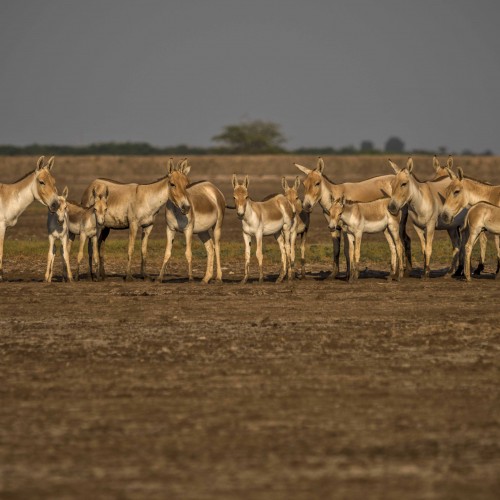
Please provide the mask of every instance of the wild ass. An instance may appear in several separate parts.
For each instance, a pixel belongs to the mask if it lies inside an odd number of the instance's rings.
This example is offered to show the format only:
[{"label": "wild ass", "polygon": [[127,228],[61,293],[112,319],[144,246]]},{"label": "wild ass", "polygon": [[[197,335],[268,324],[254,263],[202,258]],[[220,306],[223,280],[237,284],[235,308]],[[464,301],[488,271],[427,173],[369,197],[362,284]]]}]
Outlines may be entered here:
[{"label": "wild ass", "polygon": [[298,196],[298,192],[300,185],[300,180],[298,176],[295,179],[293,186],[289,186],[285,177],[282,178],[282,186],[284,190],[285,198],[295,207],[295,214],[294,223],[291,232],[290,250],[291,254],[291,265],[293,269],[295,266],[295,243],[298,234],[301,238],[300,250],[301,248],[301,270],[300,277],[305,279],[305,253],[307,232],[308,232],[310,221],[310,212],[306,212],[303,208],[302,202]]},{"label": "wild ass", "polygon": [[291,254],[290,250],[291,230],[294,223],[294,208],[283,194],[271,195],[261,202],[257,202],[250,199],[248,194],[249,176],[245,176],[244,182],[239,184],[236,175],[233,173],[232,182],[234,190],[234,200],[238,218],[242,221],[243,235],[245,246],[245,269],[242,283],[246,283],[249,277],[251,241],[253,235],[256,240],[256,255],[259,266],[259,282],[263,282],[263,270],[262,263],[263,259],[262,244],[263,236],[273,235],[277,241],[281,252],[282,266],[276,282],[280,283],[288,272],[288,280],[293,279],[293,270],[291,266]]},{"label": "wild ass", "polygon": [[79,235],[79,249],[77,259],[77,265],[75,279],[79,280],[80,265],[83,258],[85,242],[89,239],[89,248],[91,245],[92,250],[89,254],[89,272],[91,280],[96,280],[99,278],[93,273],[92,260],[97,274],[99,270],[98,233],[104,223],[107,206],[108,188],[103,193],[97,194],[94,189],[93,194],[94,204],[87,208],[80,205],[74,202],[67,201],[68,220],[69,228],[68,254],[71,254],[71,247],[76,235]]},{"label": "wild ass", "polygon": [[464,267],[464,273],[467,281],[471,280],[470,262],[472,249],[477,239],[482,232],[487,231],[492,233],[496,236],[495,241],[497,253],[497,264],[496,275],[498,275],[500,268],[500,242],[499,238],[500,232],[500,207],[486,202],[479,202],[472,207],[467,214],[462,232],[465,239],[467,238],[465,246]]},{"label": "wild ass", "polygon": [[63,279],[66,278],[69,282],[73,281],[69,259],[68,244],[69,230],[69,226],[67,208],[68,187],[65,187],[61,196],[58,197],[58,207],[55,213],[48,210],[47,224],[49,243],[49,247],[47,261],[47,267],[45,275],[45,281],[49,283],[52,281],[54,261],[56,252],[55,241],[58,240],[61,242],[61,252],[63,259]]},{"label": "wild ass", "polygon": [[[141,258],[141,274],[144,279],[148,278],[146,271],[147,245],[149,236],[152,230],[156,215],[169,199],[185,214],[189,212],[190,206],[186,189],[187,183],[187,176],[180,170],[174,170],[173,160],[169,160],[167,174],[158,180],[148,184],[139,184],[135,183],[125,184],[113,180],[100,178],[93,181],[87,188],[82,197],[82,206],[91,207],[95,202],[95,194],[100,195],[108,190],[107,209],[103,227],[98,238],[99,263],[99,271],[101,278],[105,279],[105,243],[111,229],[129,229],[128,260],[125,280],[132,280],[131,267],[134,248],[134,243],[138,229],[142,227]],[[89,247],[89,254],[93,251]]]},{"label": "wild ass", "polygon": [[44,158],[42,155],[38,160],[36,169],[30,172],[17,181],[11,184],[0,184],[0,281],[3,281],[3,248],[6,229],[15,225],[19,217],[30,204],[36,199],[44,205],[48,207],[51,212],[55,212],[59,206],[57,190],[54,179],[51,173],[54,163],[54,157],[51,157],[47,163],[44,163]]},{"label": "wild ass", "polygon": [[[393,174],[374,177],[360,182],[350,182],[335,184],[324,175],[324,164],[323,159],[319,157],[316,169],[311,169],[295,163],[296,167],[307,175],[303,182],[305,189],[303,208],[306,212],[311,212],[316,203],[319,203],[325,214],[328,223],[329,218],[326,214],[330,211],[332,200],[339,199],[343,196],[347,199],[359,202],[371,202],[389,196],[391,192],[391,183],[394,178]],[[331,230],[333,244],[333,270],[330,277],[335,278],[339,270],[340,243],[341,231],[338,227]],[[400,232],[404,245],[407,262],[407,271],[411,270],[411,241],[406,231],[407,215],[404,210],[401,219]]]},{"label": "wild ass", "polygon": [[340,200],[336,200],[331,203],[330,210],[326,214],[329,219],[329,227],[332,231],[340,225],[347,236],[349,244],[349,258],[345,257],[349,265],[347,272],[348,281],[352,282],[359,277],[359,267],[361,243],[363,234],[367,233],[371,234],[383,232],[389,245],[391,253],[391,272],[389,278],[399,280],[404,274],[403,257],[404,251],[400,236],[400,215],[392,215],[388,210],[389,198],[363,203],[346,201],[343,195]]},{"label": "wild ass", "polygon": [[[166,205],[166,249],[158,280],[161,284],[171,254],[174,237],[176,232],[184,233],[186,244],[185,254],[188,265],[188,279],[193,281],[192,266],[192,235],[197,234],[205,246],[207,253],[207,265],[203,283],[207,283],[213,278],[214,258],[214,252],[216,263],[216,280],[222,283],[222,274],[220,258],[220,244],[221,230],[225,212],[226,203],[222,192],[214,185],[207,181],[201,181],[190,184],[187,176],[191,168],[186,161],[179,165],[180,172],[186,176],[177,182],[183,182],[191,210],[185,213],[169,199]],[[211,229],[213,236],[209,233]]]},{"label": "wild ass", "polygon": [[[401,169],[389,159],[389,163],[396,173],[391,185],[392,196],[388,208],[392,214],[396,214],[407,205],[410,218],[420,239],[424,258],[424,279],[428,279],[430,272],[430,261],[435,230],[447,230],[453,246],[453,252],[451,264],[448,271],[449,275],[455,270],[458,264],[460,248],[460,235],[458,229],[465,219],[466,209],[450,224],[446,224],[440,216],[442,212],[443,205],[442,201],[444,192],[450,183],[450,178],[446,176],[432,181],[419,181],[413,174],[413,163],[410,158],[405,168]],[[451,157],[448,165],[452,164]]]},{"label": "wild ass", "polygon": [[[451,181],[445,192],[442,213],[442,218],[445,223],[451,223],[457,214],[461,212],[464,208],[469,208],[480,202],[486,202],[496,206],[500,206],[500,186],[494,186],[475,179],[465,177],[462,168],[459,167],[456,174],[449,170],[448,171]],[[484,269],[484,265],[486,253],[487,239],[485,231],[478,235],[481,249],[479,265],[473,273],[479,275]],[[497,249],[500,243],[498,235],[495,235],[495,242]]]}]

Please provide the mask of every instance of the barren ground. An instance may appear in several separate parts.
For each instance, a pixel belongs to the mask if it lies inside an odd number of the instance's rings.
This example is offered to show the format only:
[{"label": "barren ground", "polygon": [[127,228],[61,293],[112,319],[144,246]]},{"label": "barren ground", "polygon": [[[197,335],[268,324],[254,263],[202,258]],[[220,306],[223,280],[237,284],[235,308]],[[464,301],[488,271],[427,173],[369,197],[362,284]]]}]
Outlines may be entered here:
[{"label": "barren ground", "polygon": [[[109,255],[111,277],[104,282],[60,283],[60,261],[56,266],[57,282],[42,284],[45,261],[45,208],[34,204],[7,236],[10,242],[5,255],[5,283],[0,284],[0,494],[1,498],[395,498],[497,498],[500,487],[500,373],[499,280],[491,280],[494,267],[489,253],[488,275],[469,284],[440,276],[447,262],[446,245],[436,258],[432,280],[423,283],[416,274],[400,283],[386,282],[387,259],[377,257],[377,240],[368,241],[364,259],[370,269],[355,285],[325,278],[330,265],[328,237],[320,212],[316,214],[310,240],[321,251],[309,266],[307,279],[276,285],[277,263],[269,241],[265,260],[268,281],[241,286],[242,258],[235,257],[233,245],[241,245],[241,235],[233,213],[226,214],[224,285],[185,282],[181,237],[177,243],[168,281],[161,285],[144,281],[123,282],[124,255],[121,246]],[[163,221],[159,221],[153,240],[150,267],[155,274],[161,261]],[[259,196],[279,188],[279,176],[255,180]],[[195,253],[195,275],[201,278],[204,264],[201,250]],[[492,181],[498,182],[498,172],[492,170]],[[81,193],[80,183],[69,188]],[[138,272],[138,254],[133,268]]]}]

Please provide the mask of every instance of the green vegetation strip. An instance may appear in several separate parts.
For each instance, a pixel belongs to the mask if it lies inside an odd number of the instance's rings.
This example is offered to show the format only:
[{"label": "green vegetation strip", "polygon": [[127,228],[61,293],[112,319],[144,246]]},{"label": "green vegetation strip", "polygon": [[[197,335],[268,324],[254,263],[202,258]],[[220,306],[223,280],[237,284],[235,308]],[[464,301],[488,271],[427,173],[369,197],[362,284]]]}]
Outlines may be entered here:
[{"label": "green vegetation strip", "polygon": [[[4,252],[5,258],[38,256],[48,253],[48,242],[44,240],[20,240],[6,239]],[[361,260],[376,262],[390,262],[390,253],[386,241],[367,241],[363,243],[361,254]],[[330,261],[332,257],[332,245],[327,243],[308,245],[306,253],[306,261],[312,263],[318,263]],[[243,260],[244,251],[243,242],[221,242],[221,259],[230,261]],[[448,263],[451,257],[451,244],[446,241],[435,241],[432,258],[432,262]],[[106,255],[126,259],[128,244],[127,240],[109,240],[106,244]],[[165,248],[165,241],[160,239],[156,239],[149,242],[148,253],[149,258],[162,258]],[[280,253],[277,245],[272,241],[264,245],[265,258],[277,263],[280,262]],[[172,258],[183,258],[185,249],[184,241],[180,238],[174,242]],[[200,242],[193,240],[193,258],[197,259],[206,257],[205,249]],[[412,251],[417,263],[421,263],[422,257],[421,248],[417,241],[412,243]],[[490,240],[488,244],[487,257],[488,262],[495,259],[494,246]],[[72,256],[76,256],[78,249],[78,240],[72,246]],[[473,255],[474,260],[479,256],[479,245],[476,245]],[[135,251],[138,256],[140,252],[140,241],[136,240]],[[296,255],[296,260],[300,260],[300,252],[297,246]],[[254,247],[251,252],[253,259]]]}]

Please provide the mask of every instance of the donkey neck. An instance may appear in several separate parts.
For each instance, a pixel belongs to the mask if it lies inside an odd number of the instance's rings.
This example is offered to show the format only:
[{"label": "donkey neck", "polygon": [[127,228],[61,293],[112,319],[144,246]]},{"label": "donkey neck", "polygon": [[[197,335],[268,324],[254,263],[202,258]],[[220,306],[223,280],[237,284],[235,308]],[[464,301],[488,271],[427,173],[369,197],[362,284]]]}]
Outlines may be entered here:
[{"label": "donkey neck", "polygon": [[411,176],[409,178],[409,188],[410,192],[408,200],[408,204],[413,211],[417,213],[423,213],[427,196],[430,199],[432,195],[426,182],[422,182],[418,181],[415,177]]},{"label": "donkey neck", "polygon": [[35,195],[36,185],[35,172],[33,172],[14,184],[3,185],[8,188],[6,192],[11,194],[4,202],[5,211],[3,215],[7,222],[7,224],[15,224],[18,218],[34,200],[39,198]]},{"label": "donkey neck", "polygon": [[494,205],[498,205],[500,201],[500,186],[491,186],[467,179],[463,180],[464,189],[466,196],[465,200],[468,207],[476,204],[480,202],[488,202]]},{"label": "donkey neck", "polygon": [[[336,185],[323,176],[321,177],[320,196],[319,201],[320,205],[323,209],[328,211],[332,204],[332,197],[336,199],[335,195],[338,194],[336,189]],[[336,197],[339,198],[341,193]]]},{"label": "donkey neck", "polygon": [[170,189],[168,176],[164,178],[150,184],[140,185],[140,188],[148,192],[147,200],[151,208],[155,209],[159,209],[162,205],[166,204],[170,196]]}]

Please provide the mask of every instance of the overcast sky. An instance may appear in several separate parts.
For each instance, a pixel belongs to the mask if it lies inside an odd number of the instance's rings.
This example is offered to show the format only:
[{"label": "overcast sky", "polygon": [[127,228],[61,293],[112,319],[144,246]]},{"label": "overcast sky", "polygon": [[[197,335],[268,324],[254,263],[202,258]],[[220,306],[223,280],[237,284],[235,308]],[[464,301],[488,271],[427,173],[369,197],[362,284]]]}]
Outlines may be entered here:
[{"label": "overcast sky", "polygon": [[403,139],[408,149],[424,148],[434,150],[443,145],[456,153],[468,148],[478,152],[488,149],[500,154],[500,2],[496,0],[365,0],[263,0],[166,0],[162,1],[98,0],[4,0],[0,9],[0,144],[58,143],[75,145],[109,141],[146,141],[159,146],[180,144],[207,146],[224,125],[248,119],[270,120],[281,124],[289,147],[357,145],[366,138],[379,147],[393,134]]}]

